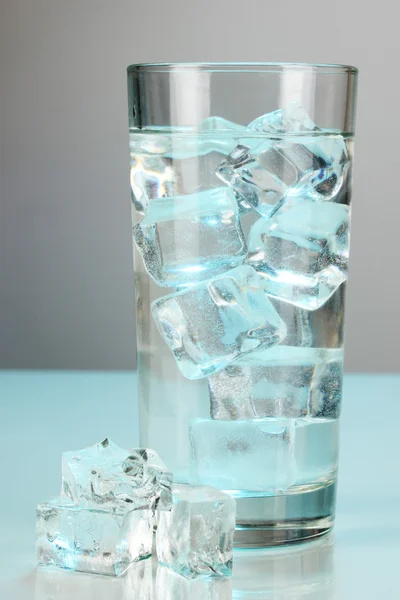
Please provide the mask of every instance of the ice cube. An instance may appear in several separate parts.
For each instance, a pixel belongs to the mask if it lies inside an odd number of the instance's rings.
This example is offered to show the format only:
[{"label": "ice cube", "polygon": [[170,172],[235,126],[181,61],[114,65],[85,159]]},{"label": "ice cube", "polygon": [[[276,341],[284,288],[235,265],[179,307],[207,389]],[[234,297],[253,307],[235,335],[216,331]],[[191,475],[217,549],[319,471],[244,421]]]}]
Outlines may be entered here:
[{"label": "ice cube", "polygon": [[262,115],[254,120],[248,125],[247,130],[253,132],[272,134],[289,134],[313,132],[320,130],[310,118],[302,105],[298,102],[294,102],[281,109]]},{"label": "ice cube", "polygon": [[339,287],[323,306],[318,309],[312,311],[300,308],[285,301],[270,297],[272,302],[278,313],[287,326],[287,336],[284,341],[285,346],[315,347],[314,348],[343,348],[343,320],[345,288],[346,284],[339,285]]},{"label": "ice cube", "polygon": [[329,202],[323,203],[313,202],[305,198],[289,198],[271,219],[258,219],[251,230],[248,244],[249,248],[248,263],[265,276],[267,294],[292,303],[301,308],[315,310],[322,306],[346,279],[349,247],[349,210],[347,206]]},{"label": "ice cube", "polygon": [[268,492],[285,490],[293,484],[296,476],[294,452],[294,420],[280,419],[256,419],[229,421],[206,419],[193,419],[190,424],[190,437],[192,448],[191,483],[211,485],[226,490],[247,490],[251,492]]},{"label": "ice cube", "polygon": [[237,144],[239,137],[246,133],[246,127],[217,116],[210,116],[201,121],[196,128],[188,129],[174,129],[175,135],[171,137],[170,146],[165,155],[175,160],[183,160],[195,157],[200,157],[215,152],[225,155],[229,154]]},{"label": "ice cube", "polygon": [[119,509],[114,506],[108,507],[91,504],[79,505],[73,504],[69,498],[57,498],[37,506],[36,541],[39,565],[50,565],[72,570],[109,575],[121,575],[130,565],[151,555],[152,543],[152,512],[148,510],[135,510]]},{"label": "ice cube", "polygon": [[274,417],[298,418],[303,417],[337,418],[340,412],[342,385],[343,355],[342,349],[324,349],[293,347],[280,345],[270,349],[253,352],[221,371],[208,378],[212,418],[222,420],[235,420]]},{"label": "ice cube", "polygon": [[246,257],[246,244],[240,224],[238,207],[233,192],[228,188],[215,188],[194,194],[172,198],[166,198],[151,202],[143,220],[133,228],[133,234],[138,248],[142,255],[147,271],[158,285],[173,287],[183,286],[212,278],[243,263]]},{"label": "ice cube", "polygon": [[233,538],[235,527],[235,500],[229,496],[216,489],[206,486],[193,486],[177,484],[173,486],[173,505],[171,511],[159,513],[156,541],[158,559],[161,564],[170,568],[189,579],[201,576],[231,575]]},{"label": "ice cube", "polygon": [[339,421],[336,419],[317,419],[300,419],[296,420],[296,431],[295,456],[297,469],[296,480],[296,485],[308,484],[312,482],[321,481],[335,481],[338,463],[338,447]]},{"label": "ice cube", "polygon": [[260,162],[263,152],[270,152],[270,145],[267,141],[257,145],[253,152],[250,147],[242,144],[238,145],[229,156],[220,163],[215,174],[225,183],[233,189],[240,208],[240,212],[243,213],[253,209],[263,216],[268,217],[279,205],[288,189],[287,185],[264,167]]},{"label": "ice cube", "polygon": [[153,302],[152,307],[153,316],[162,336],[174,355],[182,374],[190,379],[195,379],[207,376],[225,367],[236,359],[259,348],[266,348],[277,344],[284,339],[286,332],[285,325],[276,312],[264,291],[262,277],[251,267],[243,265],[219,277],[174,294],[163,297]]},{"label": "ice cube", "polygon": [[171,163],[168,159],[155,155],[138,154],[131,154],[131,162],[130,179],[133,205],[135,209],[139,214],[144,215],[151,200],[175,195],[177,186],[177,180],[176,175]]},{"label": "ice cube", "polygon": [[251,142],[251,147],[239,144],[228,157],[221,162],[216,171],[217,176],[235,190],[242,210],[253,208],[262,216],[268,217],[277,209],[286,194],[307,194],[318,200],[329,200],[336,196],[341,188],[349,165],[348,151],[342,135],[338,131],[320,129],[310,119],[302,106],[296,102],[287,107],[262,116],[250,123],[246,131],[253,133],[262,133],[277,138],[263,140],[258,143],[256,138]]},{"label": "ice cube", "polygon": [[[302,105],[296,101],[283,108],[266,114],[251,122],[247,127],[247,131],[255,133],[262,133],[271,136],[288,136],[301,134],[301,137],[296,138],[306,149],[332,168],[344,167],[347,163],[348,159],[348,152],[344,139],[339,130],[331,129],[323,129],[317,126],[311,119]],[[325,196],[328,190],[321,190],[320,193]]]},{"label": "ice cube", "polygon": [[163,510],[170,510],[172,499],[171,487],[172,481],[172,474],[166,467],[154,450],[141,448],[128,450],[120,448],[108,439],[91,447],[78,451],[64,452],[62,456],[62,494],[73,501],[86,500],[110,507],[127,507],[131,509],[141,509],[145,508]]},{"label": "ice cube", "polygon": [[178,574],[166,567],[159,565],[157,569],[155,591],[155,600],[232,600],[232,585],[231,578],[225,577],[210,577],[204,578],[188,579]]}]

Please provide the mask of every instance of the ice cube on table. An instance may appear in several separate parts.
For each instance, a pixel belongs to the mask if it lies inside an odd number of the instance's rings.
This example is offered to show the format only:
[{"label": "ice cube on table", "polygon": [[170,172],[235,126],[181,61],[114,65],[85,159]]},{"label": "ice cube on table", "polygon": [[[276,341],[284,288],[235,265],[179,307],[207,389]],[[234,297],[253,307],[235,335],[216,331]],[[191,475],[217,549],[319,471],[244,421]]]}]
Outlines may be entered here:
[{"label": "ice cube on table", "polygon": [[247,248],[240,223],[238,206],[233,193],[229,188],[215,188],[190,195],[159,199],[150,203],[144,219],[134,227],[133,234],[138,248],[142,255],[146,269],[157,285],[175,287],[188,285],[214,277],[243,263],[246,257]]},{"label": "ice cube on table", "polygon": [[251,229],[248,242],[248,263],[265,276],[267,294],[309,310],[315,310],[322,306],[346,279],[349,248],[349,207],[333,203],[317,203],[304,198],[289,198],[271,219],[258,219]]},{"label": "ice cube on table", "polygon": [[225,420],[238,420],[273,417],[299,418],[303,417],[328,418],[337,418],[340,413],[342,391],[343,349],[326,349],[293,347],[280,345],[270,349],[253,352],[225,369],[208,378],[212,419]]},{"label": "ice cube on table", "polygon": [[263,492],[284,491],[294,483],[296,475],[294,452],[294,420],[284,419],[256,419],[228,421],[205,419],[193,419],[190,424],[189,429],[192,451],[190,481],[195,484],[212,485],[224,490],[246,490],[252,492]]},{"label": "ice cube on table", "polygon": [[236,504],[234,499],[218,490],[207,486],[195,486],[176,484],[173,487],[173,504],[171,512],[159,512],[156,540],[157,554],[159,562],[189,579],[204,576],[230,576],[232,567],[232,560],[233,538],[235,527]]},{"label": "ice cube on table", "polygon": [[264,291],[263,283],[264,279],[250,266],[242,265],[214,279],[192,287],[180,292],[166,296],[154,301],[152,305],[153,317],[163,338],[173,353],[179,368],[184,376],[190,379],[205,377],[225,367],[236,359],[259,348],[266,348],[277,344],[283,340],[286,334],[286,328]]},{"label": "ice cube on table", "polygon": [[208,577],[192,579],[188,579],[180,575],[166,567],[159,565],[157,569],[154,600],[232,600],[232,583],[230,577]]},{"label": "ice cube on table", "polygon": [[104,441],[91,447],[78,451],[64,452],[62,456],[62,494],[76,502],[82,500],[92,502],[112,508],[147,509],[169,510],[172,502],[172,474],[167,468],[154,450],[141,448],[128,450],[119,447],[110,440],[106,438]]},{"label": "ice cube on table", "polygon": [[39,565],[54,566],[72,570],[109,575],[121,575],[130,565],[151,555],[153,528],[152,510],[128,510],[90,504],[80,505],[72,503],[69,498],[58,498],[38,505],[36,525],[36,545]]}]

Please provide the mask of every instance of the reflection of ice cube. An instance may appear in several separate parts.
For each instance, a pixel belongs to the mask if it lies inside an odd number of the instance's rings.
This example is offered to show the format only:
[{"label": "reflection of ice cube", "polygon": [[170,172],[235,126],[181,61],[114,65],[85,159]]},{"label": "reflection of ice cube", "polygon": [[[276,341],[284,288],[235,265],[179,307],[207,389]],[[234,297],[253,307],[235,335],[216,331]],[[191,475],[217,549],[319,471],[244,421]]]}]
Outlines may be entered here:
[{"label": "reflection of ice cube", "polygon": [[233,538],[235,526],[235,500],[217,489],[206,486],[191,486],[178,484],[173,486],[173,505],[171,511],[159,513],[156,539],[158,560],[162,565],[167,566],[189,579],[200,576],[231,575]]},{"label": "reflection of ice cube", "polygon": [[110,507],[135,509],[142,508],[169,510],[172,502],[171,488],[172,480],[172,475],[158,456],[154,450],[141,448],[128,450],[118,447],[108,438],[99,444],[79,451],[64,452],[62,462],[62,482],[63,494],[74,501],[85,500]]},{"label": "reflection of ice cube", "polygon": [[286,327],[274,309],[263,288],[263,278],[251,267],[244,265],[214,279],[192,287],[180,292],[163,297],[153,302],[152,307],[153,316],[162,336],[174,354],[178,365],[184,376],[193,379],[207,376],[223,368],[236,359],[261,347],[266,348],[279,343],[286,336]]},{"label": "reflection of ice cube", "polygon": [[159,565],[157,571],[155,589],[155,600],[232,600],[232,586],[231,579],[227,577],[208,577],[193,579],[188,579],[163,566]]},{"label": "reflection of ice cube", "polygon": [[291,198],[279,209],[271,219],[259,219],[252,228],[249,237],[249,253],[248,262],[265,276],[267,293],[271,295],[309,310],[315,310],[323,305],[347,277],[347,265],[349,246],[349,210],[347,206],[331,203],[317,203],[304,199],[295,199]]},{"label": "reflection of ice cube", "polygon": [[209,419],[194,419],[190,425],[190,436],[192,448],[191,482],[213,485],[221,489],[232,490],[264,491],[285,490],[293,484],[295,479],[294,440],[294,420],[276,419],[264,419],[233,421],[220,421]]},{"label": "reflection of ice cube", "polygon": [[68,498],[59,498],[49,502],[40,504],[37,508],[36,541],[39,565],[51,565],[72,570],[109,575],[120,575],[133,563],[151,555],[152,543],[152,512],[148,510],[123,510],[91,504],[83,505],[74,504]]},{"label": "reflection of ice cube", "polygon": [[338,445],[339,421],[335,419],[298,419],[296,422],[295,436],[296,434],[295,455],[297,469],[296,480],[296,484],[307,484],[317,481],[326,481],[335,479],[338,461]]},{"label": "reflection of ice cube", "polygon": [[133,234],[138,248],[142,254],[147,271],[159,285],[175,287],[190,284],[211,278],[244,262],[246,255],[246,245],[240,224],[238,207],[232,191],[227,188],[216,188],[186,196],[159,199],[150,203],[146,214],[142,221],[134,227]]},{"label": "reflection of ice cube", "polygon": [[322,349],[292,347],[279,345],[273,348],[252,353],[209,378],[209,386],[211,406],[211,415],[213,419],[234,420],[270,417],[308,417],[335,418],[339,416],[341,399],[343,350],[339,349],[326,350]]},{"label": "reflection of ice cube", "polygon": [[96,577],[77,572],[68,572],[56,569],[41,568],[36,570],[35,585],[35,600],[154,600],[152,574],[152,560],[143,560],[130,567],[123,577]]}]

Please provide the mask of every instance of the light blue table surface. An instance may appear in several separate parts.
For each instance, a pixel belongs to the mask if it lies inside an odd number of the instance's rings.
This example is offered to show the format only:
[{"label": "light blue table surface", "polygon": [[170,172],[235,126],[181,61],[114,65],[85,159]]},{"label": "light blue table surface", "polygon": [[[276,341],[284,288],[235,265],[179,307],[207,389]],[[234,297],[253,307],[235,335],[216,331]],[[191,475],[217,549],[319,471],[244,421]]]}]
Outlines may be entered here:
[{"label": "light blue table surface", "polygon": [[[122,446],[135,446],[138,442],[136,375],[131,372],[0,372],[0,403],[1,415],[0,458],[1,476],[0,513],[0,600],[152,600],[211,599],[206,589],[187,588],[173,597],[168,589],[150,596],[127,587],[127,581],[54,571],[36,573],[33,541],[36,503],[58,494],[60,486],[61,451],[89,446],[107,436]],[[345,379],[341,437],[341,450],[337,520],[334,535],[324,542],[294,547],[289,551],[236,554],[232,591],[222,586],[214,598],[260,598],[280,600],[392,600],[400,599],[400,375],[347,375]]]}]

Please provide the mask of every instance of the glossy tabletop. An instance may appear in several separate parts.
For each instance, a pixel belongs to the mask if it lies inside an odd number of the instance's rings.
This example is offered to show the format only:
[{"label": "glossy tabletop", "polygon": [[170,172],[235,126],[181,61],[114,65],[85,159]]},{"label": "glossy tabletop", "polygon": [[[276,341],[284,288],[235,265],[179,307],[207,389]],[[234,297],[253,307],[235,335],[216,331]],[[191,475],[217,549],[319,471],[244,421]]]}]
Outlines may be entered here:
[{"label": "glossy tabletop", "polygon": [[0,374],[1,435],[0,440],[1,492],[0,503],[0,600],[185,600],[269,599],[282,600],[397,600],[400,595],[400,375],[347,375],[345,379],[341,434],[339,486],[336,528],[331,538],[278,551],[255,552],[236,552],[234,558],[234,575],[231,581],[187,583],[147,560],[132,569],[127,578],[118,580],[54,570],[35,570],[34,534],[36,504],[58,494],[60,489],[61,451],[69,449],[77,449],[93,444],[108,436],[121,446],[135,446],[138,442],[136,373],[74,372],[4,372]]}]

